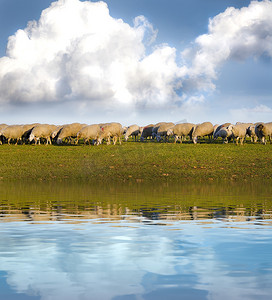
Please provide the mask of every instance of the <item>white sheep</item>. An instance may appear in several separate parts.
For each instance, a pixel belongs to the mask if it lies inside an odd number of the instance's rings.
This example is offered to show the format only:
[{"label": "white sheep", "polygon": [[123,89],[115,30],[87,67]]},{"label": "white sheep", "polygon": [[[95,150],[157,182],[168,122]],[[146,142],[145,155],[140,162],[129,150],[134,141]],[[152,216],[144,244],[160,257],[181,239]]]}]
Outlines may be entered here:
[{"label": "white sheep", "polygon": [[157,124],[153,125],[152,132],[152,139],[155,139],[157,135],[157,132],[160,126],[167,123],[168,122],[158,122],[160,123],[155,123]]},{"label": "white sheep", "polygon": [[165,142],[169,137],[167,133],[169,129],[173,128],[175,125],[175,124],[171,122],[168,122],[166,123],[161,124],[157,130],[157,132],[156,136],[155,136],[158,142],[160,141],[162,137],[165,137]]},{"label": "white sheep", "polygon": [[22,139],[23,143],[27,143],[29,141],[29,137],[32,130],[35,126],[39,125],[39,123],[35,123],[31,124],[26,124],[21,126],[23,126],[23,130],[24,132],[22,136]]},{"label": "white sheep", "polygon": [[214,139],[221,138],[222,138],[222,142],[224,143],[228,143],[228,142],[231,137],[231,133],[232,132],[228,131],[226,127],[222,127],[221,129],[214,134]]},{"label": "white sheep", "polygon": [[34,140],[36,146],[37,142],[40,144],[41,139],[45,139],[46,141],[46,145],[51,144],[52,144],[51,139],[50,139],[52,132],[58,127],[55,125],[43,124],[41,124],[37,125],[32,129],[30,134],[29,139],[30,142]]},{"label": "white sheep", "polygon": [[213,138],[216,139],[215,137],[218,131],[223,128],[225,127],[225,128],[229,126],[230,125],[232,124],[230,123],[226,123],[219,125],[215,125],[214,128]]},{"label": "white sheep", "polygon": [[251,142],[252,142],[256,143],[258,139],[257,134],[256,136],[255,129],[256,125],[250,125],[247,129],[246,134],[247,132],[247,135],[251,138]]},{"label": "white sheep", "polygon": [[255,132],[257,136],[261,141],[264,144],[268,143],[267,142],[267,137],[270,141],[271,144],[272,140],[272,122],[268,122],[270,123],[263,123],[257,124],[255,128]]},{"label": "white sheep", "polygon": [[134,137],[134,141],[137,141],[138,139],[138,137],[140,133],[140,127],[138,125],[134,124],[134,125],[129,126],[126,131],[124,137],[125,141],[127,141],[129,137],[130,136]]},{"label": "white sheep", "polygon": [[0,135],[5,137],[8,141],[8,143],[9,145],[11,140],[15,140],[16,141],[15,145],[17,145],[19,141],[22,141],[22,136],[24,132],[23,126],[21,125],[12,125],[8,126],[2,130],[1,131]]},{"label": "white sheep", "polygon": [[81,138],[83,138],[85,145],[88,141],[90,146],[90,139],[94,140],[93,141],[97,140],[97,139],[99,135],[101,127],[97,124],[92,124],[94,125],[89,125],[84,127],[77,133],[77,137],[76,144],[78,144],[78,140]]},{"label": "white sheep", "polygon": [[195,124],[189,123],[181,123],[177,124],[173,127],[169,129],[168,128],[167,135],[170,136],[174,136],[174,143],[176,143],[179,139],[182,144],[183,138],[184,138],[188,136],[191,138],[192,133],[195,126]]},{"label": "white sheep", "polygon": [[[6,124],[0,124],[0,134],[1,132],[1,131],[8,127],[8,125]],[[2,145],[2,141],[0,138],[0,145]]]},{"label": "white sheep", "polygon": [[68,138],[68,139],[70,142],[72,138],[77,138],[77,134],[83,127],[87,126],[87,124],[75,123],[71,123],[73,124],[68,124],[64,126],[63,127],[58,133],[57,137],[57,144],[61,144],[63,140],[63,139]]},{"label": "white sheep", "polygon": [[127,125],[126,127],[125,125],[123,128],[123,134],[125,135],[128,129]]},{"label": "white sheep", "polygon": [[236,143],[238,146],[239,140],[241,145],[242,145],[246,138],[247,132],[247,128],[252,124],[246,123],[239,123],[236,125],[230,125],[226,128],[228,132],[229,136],[231,136],[233,139],[233,143],[236,139]]},{"label": "white sheep", "polygon": [[55,140],[62,129],[66,124],[65,125],[61,125],[57,126],[57,127],[51,134],[51,139],[54,140]]},{"label": "white sheep", "polygon": [[115,122],[111,123],[101,127],[99,133],[97,140],[97,145],[101,144],[103,140],[103,139],[107,139],[107,145],[110,145],[111,143],[111,137],[113,140],[113,144],[115,145],[118,139],[121,146],[121,138],[123,133],[123,129],[121,124],[119,123],[113,123]]},{"label": "white sheep", "polygon": [[196,144],[199,136],[200,137],[209,136],[209,138],[211,138],[213,134],[214,128],[212,123],[210,122],[205,122],[195,126],[192,135],[192,139],[194,144]]}]

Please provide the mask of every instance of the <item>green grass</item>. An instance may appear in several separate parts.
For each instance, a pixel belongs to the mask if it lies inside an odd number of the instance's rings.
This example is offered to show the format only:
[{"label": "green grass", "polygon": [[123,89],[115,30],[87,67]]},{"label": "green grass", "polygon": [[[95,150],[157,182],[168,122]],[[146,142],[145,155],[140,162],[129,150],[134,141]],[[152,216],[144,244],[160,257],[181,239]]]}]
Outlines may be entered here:
[{"label": "green grass", "polygon": [[226,180],[268,180],[272,178],[272,145],[253,144],[249,143],[243,146],[231,144],[191,144],[155,143],[151,142],[141,143],[128,142],[121,145],[79,146],[11,145],[0,145],[0,180],[7,180],[68,180],[105,181],[121,181],[137,181],[135,182],[197,180],[201,181]]}]

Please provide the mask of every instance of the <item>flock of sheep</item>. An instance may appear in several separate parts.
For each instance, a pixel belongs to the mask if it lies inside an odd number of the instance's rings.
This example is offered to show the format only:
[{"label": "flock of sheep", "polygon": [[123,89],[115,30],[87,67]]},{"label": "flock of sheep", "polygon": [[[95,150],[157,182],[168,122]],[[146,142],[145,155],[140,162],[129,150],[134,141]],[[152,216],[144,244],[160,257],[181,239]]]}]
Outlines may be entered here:
[{"label": "flock of sheep", "polygon": [[167,142],[173,136],[175,144],[179,140],[181,143],[189,137],[192,142],[196,144],[199,138],[207,136],[211,139],[216,139],[221,138],[224,144],[232,140],[242,144],[248,135],[253,143],[259,141],[266,145],[267,140],[272,141],[272,122],[268,123],[237,123],[234,125],[230,123],[226,123],[219,125],[214,125],[208,121],[200,124],[184,123],[175,124],[171,122],[162,122],[155,124],[150,124],[144,127],[136,125],[132,125],[128,127],[124,127],[119,123],[110,123],[87,125],[88,124],[75,123],[58,126],[46,124],[8,125],[4,124],[0,124],[0,144],[14,142],[16,145],[18,142],[25,143],[31,143],[40,144],[41,141],[47,144],[55,143],[60,144],[64,142],[77,144],[80,139],[83,139],[84,143],[99,145],[105,140],[109,144],[113,141],[114,146],[118,140],[121,145],[122,137],[126,142],[130,136],[137,142],[139,136],[141,142],[150,139],[160,141],[163,139]]}]

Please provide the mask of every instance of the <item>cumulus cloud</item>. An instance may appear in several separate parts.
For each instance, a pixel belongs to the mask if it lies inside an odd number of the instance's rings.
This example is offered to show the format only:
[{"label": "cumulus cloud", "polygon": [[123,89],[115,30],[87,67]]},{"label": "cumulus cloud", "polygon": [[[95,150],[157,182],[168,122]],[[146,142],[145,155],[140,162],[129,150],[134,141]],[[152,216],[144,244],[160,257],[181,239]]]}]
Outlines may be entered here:
[{"label": "cumulus cloud", "polygon": [[[252,1],[249,6],[238,9],[231,7],[228,8],[222,13],[209,20],[208,33],[197,37],[193,47],[184,50],[183,53],[184,58],[191,61],[188,75],[189,79],[188,81],[198,89],[215,89],[214,81],[217,77],[217,72],[219,67],[228,60],[244,60],[250,57],[256,57],[265,56],[272,57],[272,2],[268,0],[263,1]],[[199,81],[195,80],[199,77]]]},{"label": "cumulus cloud", "polygon": [[9,38],[6,56],[0,59],[0,92],[2,101],[20,102],[53,101],[73,100],[77,99],[107,105],[121,103],[126,105],[135,104],[149,105],[162,103],[169,100],[174,94],[181,71],[175,63],[175,49],[165,45],[158,46],[150,55],[146,55],[146,47],[154,42],[157,32],[144,16],[139,16],[134,19],[134,28],[119,19],[115,19],[110,16],[107,5],[103,2],[96,2],[73,0],[59,0],[43,11],[38,22],[34,21],[28,23],[27,29],[19,30]]},{"label": "cumulus cloud", "polygon": [[119,19],[111,17],[106,3],[74,0],[58,0],[42,12],[39,21],[30,21],[25,29],[20,29],[8,40],[6,56],[0,58],[0,97],[2,104],[23,103],[76,103],[79,111],[89,110],[104,111],[136,110],[140,111],[158,109],[173,111],[177,109],[190,111],[189,107],[206,101],[203,95],[208,91],[214,90],[219,67],[229,59],[240,60],[249,57],[272,56],[272,2],[268,0],[251,2],[250,6],[239,9],[231,8],[209,20],[208,33],[197,37],[192,46],[181,53],[183,63],[178,63],[177,50],[167,44],[155,45],[157,32],[144,16],[136,17],[132,26]]}]

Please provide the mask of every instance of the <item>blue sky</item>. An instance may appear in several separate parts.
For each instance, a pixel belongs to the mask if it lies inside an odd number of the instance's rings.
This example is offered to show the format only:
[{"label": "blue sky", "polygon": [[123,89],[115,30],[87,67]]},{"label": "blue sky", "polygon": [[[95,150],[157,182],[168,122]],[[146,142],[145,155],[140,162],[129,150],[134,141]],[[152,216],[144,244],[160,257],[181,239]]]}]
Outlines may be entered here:
[{"label": "blue sky", "polygon": [[124,0],[104,1],[108,8],[100,2],[95,5],[89,1],[69,0],[60,0],[50,7],[52,1],[42,0],[0,0],[0,108],[4,116],[3,121],[9,124],[34,122],[65,123],[76,121],[88,123],[118,121],[126,125],[133,123],[143,124],[161,121],[177,121],[185,120],[196,123],[206,121],[217,123],[242,121],[246,122],[271,121],[272,111],[271,97],[272,91],[272,18],[272,1],[258,1],[198,0],[187,1],[177,0],[140,0],[136,1]]}]

